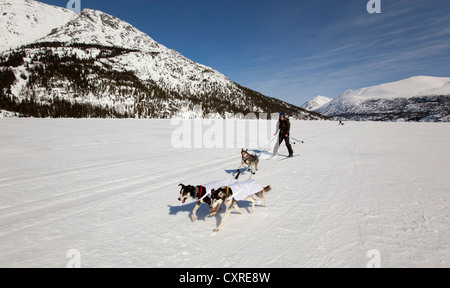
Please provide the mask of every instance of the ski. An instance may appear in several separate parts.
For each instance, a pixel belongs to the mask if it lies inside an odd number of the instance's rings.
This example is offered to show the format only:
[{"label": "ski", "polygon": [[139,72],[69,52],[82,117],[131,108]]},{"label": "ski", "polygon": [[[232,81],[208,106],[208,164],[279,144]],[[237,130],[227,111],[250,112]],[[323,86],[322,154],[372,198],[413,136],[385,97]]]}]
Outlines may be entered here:
[{"label": "ski", "polygon": [[300,154],[295,154],[297,155],[293,155],[293,157],[282,156],[284,157],[278,161],[282,161],[294,158],[300,156]]}]

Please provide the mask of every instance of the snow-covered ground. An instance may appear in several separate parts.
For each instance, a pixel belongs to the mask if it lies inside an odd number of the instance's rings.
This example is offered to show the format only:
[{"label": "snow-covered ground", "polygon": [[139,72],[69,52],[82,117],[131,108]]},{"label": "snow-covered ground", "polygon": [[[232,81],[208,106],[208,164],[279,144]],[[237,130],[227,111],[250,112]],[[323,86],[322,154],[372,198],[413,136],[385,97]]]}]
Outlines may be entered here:
[{"label": "snow-covered ground", "polygon": [[[378,249],[381,267],[450,267],[450,207],[450,125],[422,123],[349,123],[339,128],[336,122],[294,122],[292,135],[306,143],[294,145],[294,151],[302,155],[286,161],[262,159],[256,177],[263,185],[270,184],[274,189],[267,195],[268,207],[257,206],[253,215],[248,213],[249,203],[239,203],[245,211],[244,216],[233,212],[221,232],[212,232],[224,213],[209,219],[207,206],[200,207],[197,223],[191,222],[190,215],[195,203],[178,203],[179,183],[198,184],[231,177],[230,171],[239,167],[241,149],[173,149],[171,143],[171,133],[175,130],[170,121],[100,120],[0,119],[0,267],[65,267],[71,258],[67,258],[67,252],[72,249],[79,250],[81,267],[356,267],[364,267],[373,259],[366,257],[369,250]],[[250,175],[244,174],[240,179],[247,179]],[[283,144],[281,154],[287,153]]]}]

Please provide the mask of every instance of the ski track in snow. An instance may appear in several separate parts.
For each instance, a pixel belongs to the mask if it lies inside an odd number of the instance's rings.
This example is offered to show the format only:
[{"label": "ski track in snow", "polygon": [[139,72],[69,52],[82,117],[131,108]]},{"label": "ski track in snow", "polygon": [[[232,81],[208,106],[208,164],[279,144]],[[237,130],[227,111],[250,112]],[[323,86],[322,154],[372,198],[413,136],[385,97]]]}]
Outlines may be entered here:
[{"label": "ski track in snow", "polygon": [[[0,262],[0,267],[64,267],[69,260],[65,255],[70,248],[81,251],[81,267],[365,267],[370,259],[366,257],[367,250],[376,249],[380,251],[382,267],[450,267],[449,229],[448,225],[450,196],[448,174],[450,167],[450,126],[446,124],[414,123],[349,123],[339,128],[336,122],[293,122],[292,135],[306,143],[294,145],[294,149],[300,156],[288,161],[269,161],[261,159],[259,170],[254,178],[273,189],[267,196],[268,208],[258,202],[254,214],[249,214],[250,202],[240,202],[244,215],[233,212],[220,232],[213,232],[223,214],[210,218],[208,208],[203,205],[197,212],[198,220],[192,223],[190,214],[196,202],[181,204],[178,200],[180,183],[195,185],[234,176],[225,172],[237,169],[240,162],[240,149],[173,149],[170,142],[172,130],[170,121],[96,120],[0,119]],[[246,180],[250,174],[244,173],[240,180]],[[287,153],[283,143],[279,152]]]}]

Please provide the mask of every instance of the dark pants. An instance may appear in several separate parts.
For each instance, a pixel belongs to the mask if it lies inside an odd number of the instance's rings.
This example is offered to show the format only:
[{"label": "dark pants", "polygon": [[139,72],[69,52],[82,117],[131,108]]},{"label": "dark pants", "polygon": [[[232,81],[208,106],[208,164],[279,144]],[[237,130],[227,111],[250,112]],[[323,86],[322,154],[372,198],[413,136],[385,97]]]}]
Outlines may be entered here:
[{"label": "dark pants", "polygon": [[278,153],[279,148],[284,140],[289,153],[289,155],[293,155],[293,153],[294,153],[291,145],[289,141],[289,137],[286,137],[286,134],[282,133],[279,134],[278,143],[276,143],[273,154],[274,155]]}]

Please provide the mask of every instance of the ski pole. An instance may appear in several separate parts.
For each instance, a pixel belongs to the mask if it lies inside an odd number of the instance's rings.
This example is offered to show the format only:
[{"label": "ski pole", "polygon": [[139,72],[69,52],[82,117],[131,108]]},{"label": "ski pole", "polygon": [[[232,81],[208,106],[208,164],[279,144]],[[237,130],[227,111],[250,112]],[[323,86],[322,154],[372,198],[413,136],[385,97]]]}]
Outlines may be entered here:
[{"label": "ski pole", "polygon": [[272,140],[262,148],[260,150],[262,155],[262,151],[263,153],[271,144],[277,137],[276,135],[273,139],[272,137]]},{"label": "ski pole", "polygon": [[[305,142],[303,140],[299,140],[293,137],[290,138],[298,142],[303,144]],[[296,144],[295,142],[294,144]]]}]

